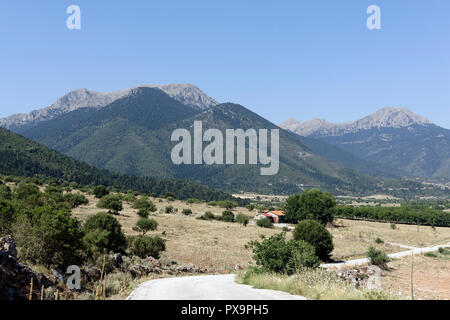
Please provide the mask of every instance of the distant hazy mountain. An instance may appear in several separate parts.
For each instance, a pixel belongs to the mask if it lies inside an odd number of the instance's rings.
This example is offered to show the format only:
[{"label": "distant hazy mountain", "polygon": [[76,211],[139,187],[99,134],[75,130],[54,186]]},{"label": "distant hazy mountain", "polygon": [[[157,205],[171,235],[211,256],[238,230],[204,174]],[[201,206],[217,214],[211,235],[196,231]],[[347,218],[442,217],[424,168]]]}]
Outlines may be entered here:
[{"label": "distant hazy mountain", "polygon": [[174,99],[188,106],[201,110],[217,105],[219,103],[208,96],[197,87],[190,84],[169,84],[167,85],[142,85],[127,89],[109,93],[105,93],[81,89],[72,91],[60,98],[52,105],[43,109],[35,110],[27,114],[17,114],[1,119],[0,120],[0,126],[11,130],[18,133],[25,131],[41,122],[53,119],[69,112],[82,108],[90,107],[91,108],[101,108],[113,102],[130,94],[135,88],[140,87],[158,88]]},{"label": "distant hazy mountain", "polygon": [[303,136],[311,137],[335,145],[348,151],[359,157],[398,169],[412,176],[429,177],[445,177],[450,178],[450,130],[437,126],[425,118],[404,108],[383,108],[371,115],[356,121],[336,124],[319,119],[303,122],[303,123],[290,118],[279,126]]},{"label": "distant hazy mountain", "polygon": [[118,99],[103,108],[80,108],[48,121],[42,122],[34,127],[24,131],[23,135],[77,159],[98,167],[123,173],[164,178],[186,179],[227,191],[250,191],[280,194],[298,192],[301,188],[315,186],[334,191],[367,191],[376,188],[375,180],[341,167],[318,156],[302,143],[298,136],[288,131],[280,129],[280,167],[279,174],[274,176],[261,176],[258,165],[174,165],[171,160],[170,153],[175,144],[169,140],[174,129],[181,128],[191,130],[195,120],[202,120],[204,129],[217,128],[224,133],[225,129],[234,128],[274,129],[278,127],[242,106],[234,104],[221,104],[203,111],[183,104],[158,89],[150,88],[136,88],[128,95]]}]

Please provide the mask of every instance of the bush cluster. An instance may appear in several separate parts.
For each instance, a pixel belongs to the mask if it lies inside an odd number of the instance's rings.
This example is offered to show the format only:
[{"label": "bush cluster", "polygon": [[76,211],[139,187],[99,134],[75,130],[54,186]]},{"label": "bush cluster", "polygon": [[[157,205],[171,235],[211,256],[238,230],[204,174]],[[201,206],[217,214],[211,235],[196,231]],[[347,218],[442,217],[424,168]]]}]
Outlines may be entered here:
[{"label": "bush cluster", "polygon": [[296,240],[302,240],[312,245],[315,249],[317,256],[323,261],[327,261],[330,257],[331,252],[333,251],[334,247],[331,234],[326,228],[316,221],[312,220],[304,220],[299,223],[296,227],[293,232],[293,238]]},{"label": "bush cluster", "polygon": [[262,237],[262,241],[260,242],[254,240],[248,243],[245,247],[252,249],[253,255],[256,265],[263,269],[266,272],[274,272],[291,274],[303,268],[315,268],[319,266],[320,261],[316,254],[313,246],[304,241],[292,240],[286,241],[285,234],[283,231],[282,233],[266,238]]}]

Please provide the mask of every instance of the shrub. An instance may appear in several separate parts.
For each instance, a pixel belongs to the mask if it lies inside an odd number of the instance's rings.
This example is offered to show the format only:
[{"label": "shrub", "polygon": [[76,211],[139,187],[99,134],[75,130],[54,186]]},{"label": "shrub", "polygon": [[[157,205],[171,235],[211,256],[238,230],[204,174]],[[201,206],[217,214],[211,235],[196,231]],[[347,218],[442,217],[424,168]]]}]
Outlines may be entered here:
[{"label": "shrub", "polygon": [[14,194],[17,200],[26,200],[33,196],[38,197],[39,197],[41,193],[36,185],[32,184],[20,183],[19,184],[14,191]]},{"label": "shrub", "polygon": [[132,208],[137,209],[143,209],[152,212],[156,212],[157,210],[156,206],[154,205],[152,201],[148,200],[145,198],[139,198],[141,199],[137,199],[133,204]]},{"label": "shrub", "polygon": [[367,253],[367,257],[369,258],[370,263],[384,269],[387,267],[387,264],[390,260],[386,253],[382,251],[371,246],[368,251]]},{"label": "shrub", "polygon": [[293,253],[291,263],[291,268],[296,271],[298,271],[304,268],[317,268],[320,264],[320,260],[317,256],[315,252],[315,248],[307,242],[303,241],[299,241],[293,240],[291,244],[292,244],[293,248]]},{"label": "shrub", "polygon": [[228,209],[229,210],[234,208],[238,206],[237,202],[233,201],[230,201],[226,200],[224,201],[217,201],[217,205],[222,208]]},{"label": "shrub", "polygon": [[199,219],[204,220],[214,220],[216,218],[214,214],[212,212],[208,211],[206,212],[200,217],[199,218]]},{"label": "shrub", "polygon": [[321,260],[325,261],[329,259],[330,255],[334,248],[332,237],[328,230],[317,221],[310,220],[306,220],[299,223],[294,230],[293,235],[294,240],[302,240],[312,245],[315,249],[316,254]]},{"label": "shrub", "polygon": [[138,216],[142,218],[148,218],[149,214],[149,212],[147,210],[143,209],[139,209],[137,213]]},{"label": "shrub", "polygon": [[319,264],[319,260],[315,255],[313,247],[304,241],[298,241],[294,240],[286,241],[284,232],[273,236],[266,239],[265,238],[260,242],[256,241],[252,241],[247,244],[245,248],[251,248],[254,255],[253,258],[255,261],[256,265],[262,267],[266,271],[270,272],[293,273],[299,268],[304,267],[317,267]]},{"label": "shrub", "polygon": [[273,228],[273,223],[270,219],[266,218],[264,218],[256,220],[256,224],[258,227],[269,228]]},{"label": "shrub", "polygon": [[201,201],[195,198],[190,198],[186,200],[187,205],[188,204],[201,203]]},{"label": "shrub", "polygon": [[165,213],[173,213],[174,209],[174,207],[170,205],[168,206],[166,206],[165,209]]},{"label": "shrub", "polygon": [[395,230],[397,228],[395,223],[391,223],[390,226],[392,230]]},{"label": "shrub", "polygon": [[239,223],[245,226],[249,223],[249,217],[241,213],[238,213],[235,218],[235,222]]},{"label": "shrub", "polygon": [[190,209],[183,209],[182,212],[183,215],[191,215],[192,214],[192,210]]},{"label": "shrub", "polygon": [[30,214],[20,214],[17,218],[17,220],[13,227],[13,234],[20,250],[20,254],[21,258],[49,266],[65,267],[72,264],[79,264],[81,261],[83,245],[82,240],[83,235],[79,221],[71,216],[69,210],[57,210],[48,206],[34,209]]},{"label": "shrub", "polygon": [[165,240],[157,236],[152,237],[148,236],[138,235],[140,236],[131,236],[127,238],[128,248],[131,254],[135,255],[139,257],[144,258],[151,256],[157,259],[160,257],[160,253],[166,249]]},{"label": "shrub", "polygon": [[255,205],[253,204],[249,204],[245,206],[249,211],[253,211],[255,209]]},{"label": "shrub", "polygon": [[93,253],[103,253],[111,251],[116,252],[123,252],[126,247],[126,239],[122,231],[120,223],[112,216],[106,213],[97,213],[97,214],[88,218],[83,226],[83,230],[85,234],[84,240]]},{"label": "shrub", "polygon": [[88,199],[82,194],[78,193],[74,194],[73,193],[69,193],[65,195],[64,196],[64,201],[68,202],[71,206],[73,208],[75,208],[81,205],[85,205],[89,203]]},{"label": "shrub", "polygon": [[230,210],[226,210],[222,212],[222,221],[227,222],[234,222],[234,216],[233,212],[229,211]]},{"label": "shrub", "polygon": [[0,237],[5,236],[11,234],[12,230],[12,227],[16,219],[16,212],[18,209],[14,207],[12,203],[9,201],[0,199]]},{"label": "shrub", "polygon": [[115,195],[104,195],[97,204],[97,207],[107,209],[109,213],[118,214],[123,208],[122,201],[119,196]]},{"label": "shrub", "polygon": [[167,198],[172,197],[170,198],[175,198],[175,194],[171,192],[165,192],[164,197]]},{"label": "shrub", "polygon": [[136,224],[136,228],[138,231],[143,233],[144,236],[148,231],[152,231],[157,229],[158,224],[154,219],[144,218],[140,218]]},{"label": "shrub", "polygon": [[132,193],[128,193],[122,197],[123,201],[125,201],[129,203],[134,203],[136,200],[136,196]]},{"label": "shrub", "polygon": [[375,243],[379,244],[383,244],[385,242],[380,238],[378,236],[375,240]]},{"label": "shrub", "polygon": [[169,202],[171,202],[175,201],[175,198],[171,196],[170,196],[165,199]]},{"label": "shrub", "polygon": [[101,198],[109,194],[109,190],[104,186],[103,185],[99,185],[99,186],[94,187],[93,192],[96,198]]},{"label": "shrub", "polygon": [[4,199],[9,200],[12,198],[12,194],[11,189],[7,186],[2,184],[1,186],[0,184],[0,199]]}]

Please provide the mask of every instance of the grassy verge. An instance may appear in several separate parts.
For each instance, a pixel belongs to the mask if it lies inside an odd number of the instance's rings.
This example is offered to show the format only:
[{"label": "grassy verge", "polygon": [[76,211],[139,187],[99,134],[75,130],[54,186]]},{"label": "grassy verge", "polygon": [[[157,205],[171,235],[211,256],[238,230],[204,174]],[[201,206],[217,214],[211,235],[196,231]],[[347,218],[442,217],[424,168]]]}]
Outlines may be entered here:
[{"label": "grassy verge", "polygon": [[334,273],[321,269],[305,270],[292,276],[277,274],[260,273],[251,271],[240,273],[237,278],[238,283],[250,285],[259,289],[269,289],[287,292],[291,294],[303,296],[309,299],[316,300],[396,300],[400,298],[388,291],[380,290],[372,290],[357,288],[350,283],[340,278]]},{"label": "grassy verge", "polygon": [[429,252],[425,254],[425,256],[435,258],[439,258],[445,260],[450,260],[450,250],[446,248],[440,248],[438,251],[434,252]]}]

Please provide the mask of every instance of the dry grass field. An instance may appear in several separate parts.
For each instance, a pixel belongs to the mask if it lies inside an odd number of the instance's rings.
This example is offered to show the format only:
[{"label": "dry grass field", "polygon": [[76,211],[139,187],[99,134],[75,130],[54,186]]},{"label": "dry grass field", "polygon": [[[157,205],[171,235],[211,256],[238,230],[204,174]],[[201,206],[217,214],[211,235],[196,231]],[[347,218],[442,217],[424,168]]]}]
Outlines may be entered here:
[{"label": "dry grass field", "polygon": [[[413,278],[414,298],[428,300],[446,300],[450,299],[450,258],[434,257],[430,257],[423,255],[416,255],[413,259]],[[382,273],[382,286],[385,288],[392,288],[393,291],[397,292],[402,296],[406,298],[411,298],[411,258],[407,257],[402,259],[392,261],[388,265],[390,270]]]},{"label": "dry grass field", "polygon": [[[151,216],[159,223],[158,230],[148,233],[161,236],[167,240],[167,253],[178,261],[185,263],[192,263],[214,272],[227,272],[235,270],[236,266],[245,268],[251,260],[252,252],[243,247],[250,241],[259,239],[260,235],[269,236],[280,232],[279,228],[269,229],[260,228],[254,225],[243,226],[236,223],[229,223],[218,221],[206,221],[195,219],[208,210],[219,216],[224,209],[204,204],[189,204],[176,200],[169,203],[166,199],[150,198],[157,207],[158,211]],[[450,242],[450,228],[442,228],[420,227],[405,225],[397,225],[394,231],[389,224],[372,222],[344,220],[338,220],[334,227],[329,228],[334,238],[335,249],[332,254],[334,260],[346,260],[364,257],[369,247],[374,246],[389,253],[407,250],[396,245],[400,244],[420,247]],[[124,210],[116,217],[122,225],[125,233],[130,235],[138,233],[132,229],[138,220],[136,210],[131,208],[131,204],[124,202]],[[87,195],[90,204],[76,208],[73,212],[74,216],[83,221],[97,212],[106,211],[96,207],[97,199],[91,195]],[[256,213],[243,208],[239,207],[234,209],[235,213],[241,212],[251,217]],[[178,213],[164,214],[164,209],[168,204],[178,209]],[[185,216],[180,212],[186,208],[192,209],[193,215]],[[375,243],[376,238],[382,239],[386,243]]]}]

